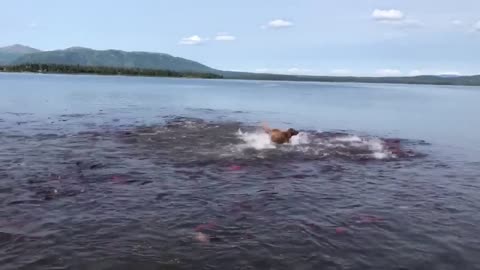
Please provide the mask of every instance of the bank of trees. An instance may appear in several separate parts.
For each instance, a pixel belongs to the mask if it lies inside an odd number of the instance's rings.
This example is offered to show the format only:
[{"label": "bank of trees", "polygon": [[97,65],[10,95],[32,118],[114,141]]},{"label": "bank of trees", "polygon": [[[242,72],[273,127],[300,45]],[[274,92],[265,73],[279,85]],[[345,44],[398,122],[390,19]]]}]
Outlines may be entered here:
[{"label": "bank of trees", "polygon": [[0,71],[7,72],[22,72],[45,73],[70,74],[85,74],[108,75],[142,76],[163,77],[176,77],[199,78],[207,78],[211,79],[223,77],[221,75],[210,73],[186,72],[179,72],[167,70],[144,69],[136,68],[122,68],[112,67],[90,66],[69,65],[47,64],[21,64],[19,65],[13,65],[0,67]]}]

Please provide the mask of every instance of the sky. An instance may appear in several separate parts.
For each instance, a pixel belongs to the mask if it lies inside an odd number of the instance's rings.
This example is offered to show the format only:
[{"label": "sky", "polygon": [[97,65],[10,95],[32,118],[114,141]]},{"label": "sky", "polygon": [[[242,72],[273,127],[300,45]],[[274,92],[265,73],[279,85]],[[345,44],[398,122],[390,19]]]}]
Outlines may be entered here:
[{"label": "sky", "polygon": [[0,0],[0,47],[18,43],[44,50],[62,49],[74,46],[90,47],[96,49],[117,49],[129,51],[146,51],[166,53],[194,60],[215,68],[226,70],[315,75],[393,76],[431,74],[480,74],[480,0],[241,0],[176,0],[172,1],[156,0]]}]

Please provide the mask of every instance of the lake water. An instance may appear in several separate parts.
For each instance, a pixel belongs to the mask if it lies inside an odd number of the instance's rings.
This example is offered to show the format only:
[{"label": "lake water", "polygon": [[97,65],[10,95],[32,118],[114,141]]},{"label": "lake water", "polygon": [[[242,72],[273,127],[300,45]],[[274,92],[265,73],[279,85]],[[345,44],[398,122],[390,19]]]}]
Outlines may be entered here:
[{"label": "lake water", "polygon": [[[15,74],[0,74],[0,269],[383,269],[480,269],[480,121],[480,88],[469,87],[281,82]],[[289,145],[274,146],[259,127],[262,121],[279,128],[293,127],[301,131]]]}]

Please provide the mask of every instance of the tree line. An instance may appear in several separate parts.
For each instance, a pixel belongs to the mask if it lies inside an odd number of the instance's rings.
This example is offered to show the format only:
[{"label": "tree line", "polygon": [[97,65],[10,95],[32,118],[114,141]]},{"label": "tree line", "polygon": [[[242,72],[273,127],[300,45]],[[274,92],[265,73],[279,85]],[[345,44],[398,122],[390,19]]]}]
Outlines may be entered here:
[{"label": "tree line", "polygon": [[44,73],[69,74],[84,74],[107,75],[141,76],[162,77],[196,78],[203,78],[214,79],[223,78],[223,76],[217,74],[211,73],[187,72],[180,72],[168,70],[147,69],[137,68],[122,68],[114,67],[92,66],[70,65],[48,64],[22,64],[18,65],[0,66],[0,71],[7,72],[21,72]]},{"label": "tree line", "polygon": [[222,72],[225,79],[261,80],[282,81],[299,81],[322,82],[366,83],[377,83],[400,84],[416,84],[439,85],[455,85],[476,86],[480,86],[480,75],[468,76],[458,76],[446,77],[429,75],[406,77],[359,77],[347,76],[343,77],[335,76],[311,76],[293,75],[271,74],[252,73],[242,72]]}]

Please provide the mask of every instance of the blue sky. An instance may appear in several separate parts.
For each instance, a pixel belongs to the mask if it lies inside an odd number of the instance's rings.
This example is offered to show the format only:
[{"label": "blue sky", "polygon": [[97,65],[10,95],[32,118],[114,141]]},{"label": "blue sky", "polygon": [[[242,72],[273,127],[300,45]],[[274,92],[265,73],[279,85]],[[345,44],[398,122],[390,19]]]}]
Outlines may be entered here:
[{"label": "blue sky", "polygon": [[134,1],[118,0],[41,0],[2,0],[0,4],[0,46],[19,43],[45,50],[60,49],[73,46],[81,46],[99,49],[118,49],[132,51],[145,51],[162,52],[195,60],[218,69],[265,72],[335,75],[406,75],[455,73],[464,74],[480,74],[480,0],[244,0],[240,1],[216,0],[138,0]]}]

